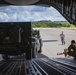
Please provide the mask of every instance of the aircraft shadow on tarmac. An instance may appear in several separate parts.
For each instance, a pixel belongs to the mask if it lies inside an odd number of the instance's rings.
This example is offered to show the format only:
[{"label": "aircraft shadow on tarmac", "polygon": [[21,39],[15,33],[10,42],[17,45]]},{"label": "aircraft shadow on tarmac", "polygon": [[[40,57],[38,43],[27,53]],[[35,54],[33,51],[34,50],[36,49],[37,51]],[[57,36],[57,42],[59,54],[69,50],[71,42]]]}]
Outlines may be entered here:
[{"label": "aircraft shadow on tarmac", "polygon": [[59,40],[57,40],[43,40],[43,42],[55,42]]}]

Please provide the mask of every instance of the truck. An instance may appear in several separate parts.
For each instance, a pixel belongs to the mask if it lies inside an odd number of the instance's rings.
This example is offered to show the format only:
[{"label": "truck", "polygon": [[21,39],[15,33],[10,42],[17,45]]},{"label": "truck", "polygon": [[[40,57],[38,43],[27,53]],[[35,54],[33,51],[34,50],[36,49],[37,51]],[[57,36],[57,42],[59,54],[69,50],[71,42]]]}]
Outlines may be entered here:
[{"label": "truck", "polygon": [[31,51],[32,53],[31,48],[31,22],[1,22],[0,25],[0,54],[2,54],[3,59],[8,59],[10,55],[11,56],[20,55],[24,53],[26,54],[26,58],[27,60],[32,59],[32,56]]}]

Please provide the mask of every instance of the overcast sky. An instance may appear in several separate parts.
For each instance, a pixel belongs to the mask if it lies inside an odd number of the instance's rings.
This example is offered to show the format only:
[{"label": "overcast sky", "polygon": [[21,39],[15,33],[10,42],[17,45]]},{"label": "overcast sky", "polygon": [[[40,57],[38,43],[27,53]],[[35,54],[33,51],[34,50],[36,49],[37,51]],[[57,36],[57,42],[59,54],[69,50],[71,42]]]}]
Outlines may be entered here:
[{"label": "overcast sky", "polygon": [[0,22],[14,22],[18,21],[16,22],[20,21],[18,22],[24,21],[22,22],[27,21],[36,21],[45,20],[58,21],[65,21],[64,17],[62,17],[62,16],[57,10],[52,7],[47,7],[33,6],[8,6],[4,7],[0,7]]}]

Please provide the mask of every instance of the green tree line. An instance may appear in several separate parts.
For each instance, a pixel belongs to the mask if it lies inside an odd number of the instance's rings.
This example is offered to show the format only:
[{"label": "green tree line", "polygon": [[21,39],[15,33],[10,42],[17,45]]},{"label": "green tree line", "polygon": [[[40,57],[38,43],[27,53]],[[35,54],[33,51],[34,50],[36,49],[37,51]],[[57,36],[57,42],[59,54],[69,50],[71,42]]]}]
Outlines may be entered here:
[{"label": "green tree line", "polygon": [[40,28],[54,28],[55,26],[55,28],[68,27],[75,27],[75,26],[66,21],[57,21],[51,22],[53,21],[39,21],[35,22],[32,22],[32,27],[37,28],[35,27]]}]

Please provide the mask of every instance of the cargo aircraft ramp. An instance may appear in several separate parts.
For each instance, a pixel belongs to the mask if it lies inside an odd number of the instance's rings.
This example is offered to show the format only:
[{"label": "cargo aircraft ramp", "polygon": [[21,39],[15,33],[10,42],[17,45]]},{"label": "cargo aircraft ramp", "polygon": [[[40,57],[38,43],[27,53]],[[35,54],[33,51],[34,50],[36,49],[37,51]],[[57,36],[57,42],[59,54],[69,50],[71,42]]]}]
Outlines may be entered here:
[{"label": "cargo aircraft ramp", "polygon": [[0,61],[0,75],[76,75],[76,61],[70,58],[36,58],[31,60],[27,60],[26,61],[25,56],[16,56],[18,57],[14,57],[10,59],[6,60],[4,60]]}]

